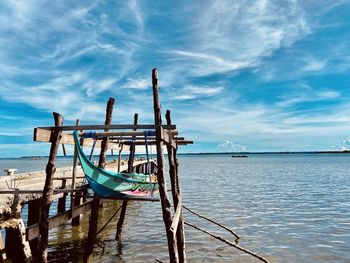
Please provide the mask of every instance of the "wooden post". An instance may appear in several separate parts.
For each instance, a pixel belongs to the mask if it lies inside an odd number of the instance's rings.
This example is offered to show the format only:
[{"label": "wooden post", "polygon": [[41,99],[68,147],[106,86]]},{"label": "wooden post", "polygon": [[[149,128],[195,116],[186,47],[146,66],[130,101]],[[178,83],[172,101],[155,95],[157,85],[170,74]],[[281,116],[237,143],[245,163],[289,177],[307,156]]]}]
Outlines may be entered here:
[{"label": "wooden post", "polygon": [[67,156],[65,146],[66,145],[62,144],[63,155],[66,157]]},{"label": "wooden post", "polygon": [[[66,199],[67,193],[65,193],[62,195],[64,196],[58,199],[57,213],[61,213],[65,211],[66,209]],[[65,189],[66,187],[66,179],[63,179],[62,182],[61,189]]]},{"label": "wooden post", "polygon": [[[93,199],[89,224],[89,228],[87,240],[85,247],[84,256],[84,260],[83,258],[84,263],[91,262],[92,258],[92,253],[97,231],[97,227],[99,212],[99,203],[100,203],[99,199],[96,195]],[[100,154],[99,161],[99,167],[104,169],[106,160],[106,151],[108,148],[109,138],[105,137],[102,141]],[[112,122],[112,114],[115,100],[113,98],[109,98],[109,100],[107,104],[105,125],[110,125]],[[109,131],[106,128],[105,131]]]},{"label": "wooden post", "polygon": [[[72,179],[72,184],[71,188],[74,189],[76,188],[76,175],[77,171],[78,159],[77,150],[75,146],[74,148],[73,166]],[[72,192],[71,194],[70,207],[71,212],[73,215],[74,206],[76,206],[80,204],[80,197],[75,196],[79,193],[75,192],[76,193]],[[79,225],[80,223],[80,215],[75,216],[77,217],[72,218],[71,224],[74,225]],[[80,125],[80,121],[78,118],[76,121],[76,126],[78,126]]]},{"label": "wooden post", "polygon": [[[40,217],[41,199],[36,199],[28,202],[28,214],[27,225],[28,227],[32,225],[39,223]],[[38,238],[36,238],[31,240],[30,239],[29,243],[31,250],[31,251],[33,258],[37,258],[38,256]]]},{"label": "wooden post", "polygon": [[[51,139],[50,137],[51,145],[49,159],[48,163],[46,167],[46,178],[43,193],[41,207],[41,212],[39,228],[40,235],[39,238],[39,262],[47,262],[48,242],[48,233],[49,229],[48,226],[49,210],[52,202],[53,188],[53,182],[52,178],[56,170],[55,165],[57,152],[59,145],[60,138],[62,133],[60,129],[55,128],[51,132]],[[55,127],[62,126],[63,118],[60,114],[54,112]]]},{"label": "wooden post", "polygon": [[154,111],[156,130],[156,137],[157,159],[157,163],[158,167],[157,172],[157,177],[159,188],[160,198],[162,207],[163,219],[165,226],[167,236],[169,255],[170,259],[170,263],[177,263],[178,261],[175,236],[172,233],[170,229],[172,222],[170,206],[171,206],[168,198],[167,193],[166,183],[164,171],[164,158],[162,137],[162,130],[161,123],[162,125],[160,106],[159,96],[158,79],[157,69],[153,69],[152,72],[153,100],[154,98]]},{"label": "wooden post", "polygon": [[[73,210],[71,210],[71,211],[73,215],[73,212],[74,208],[79,206],[81,203],[81,196],[83,195],[82,191],[78,191],[80,192],[71,193],[73,194]],[[76,217],[72,218],[71,223],[74,226],[76,226],[80,224],[80,217],[82,216],[78,215]]]},{"label": "wooden post", "polygon": [[[176,155],[177,150],[172,147],[171,145],[167,145],[168,158],[169,164],[169,173],[171,181],[171,186],[174,205],[175,210],[178,206],[178,203],[181,202],[181,191],[179,183],[178,172],[177,166],[178,162]],[[185,239],[184,224],[182,209],[179,218],[179,224],[176,233],[177,241],[177,245],[179,260],[180,263],[185,263],[186,261]],[[171,115],[170,110],[166,110],[166,116],[167,124],[171,126]]]},{"label": "wooden post", "polygon": [[12,260],[12,262],[25,262],[23,263],[31,262],[32,257],[29,243],[26,241],[25,226],[21,216],[21,205],[19,201],[19,196],[18,189],[16,189],[17,193],[14,196],[14,200],[11,206],[11,217],[13,218],[6,222],[10,222],[6,227],[6,235],[5,248],[8,258]]},{"label": "wooden post", "polygon": [[120,172],[121,162],[121,155],[123,148],[123,144],[119,144],[118,157],[118,166],[117,171]]},{"label": "wooden post", "polygon": [[[122,229],[125,217],[127,206],[128,201],[123,199],[122,208],[117,225],[117,230],[115,239],[118,241],[121,241],[121,237]],[[133,172],[133,165],[135,150],[135,146],[136,145],[132,144],[130,146],[130,151],[128,163],[128,172],[131,173]],[[134,115],[134,125],[137,125],[138,121],[138,115],[136,112]],[[136,129],[133,130],[136,131]]]}]

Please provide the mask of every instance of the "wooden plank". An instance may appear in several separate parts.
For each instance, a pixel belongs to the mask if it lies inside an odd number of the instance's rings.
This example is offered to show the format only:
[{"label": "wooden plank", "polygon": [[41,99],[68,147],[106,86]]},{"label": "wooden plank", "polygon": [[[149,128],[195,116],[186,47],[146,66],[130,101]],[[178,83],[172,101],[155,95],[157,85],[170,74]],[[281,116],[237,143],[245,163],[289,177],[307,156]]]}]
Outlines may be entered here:
[{"label": "wooden plank", "polygon": [[[35,128],[34,131],[34,135],[33,139],[34,141],[43,142],[50,142],[51,131],[49,130],[44,129],[40,128]],[[64,133],[62,133],[62,136],[59,142],[61,144],[74,145],[74,139],[72,134]],[[92,147],[94,142],[94,140],[90,138],[86,138],[85,140],[84,138],[84,146],[88,147]],[[118,150],[118,144],[113,142],[109,144],[109,149]],[[97,148],[101,148],[101,142],[102,141],[98,140],[95,147]],[[127,146],[122,149],[128,151],[128,146]]]},{"label": "wooden plank", "polygon": [[173,137],[172,133],[169,132],[171,131],[168,131],[164,130],[161,126],[161,136],[163,141],[168,145],[174,148],[175,150],[177,147],[176,143],[173,139]]},{"label": "wooden plank", "polygon": [[174,215],[172,223],[170,229],[173,233],[174,235],[176,234],[179,223],[179,220],[182,213],[182,201],[180,197],[177,205],[176,210],[176,211]]},{"label": "wooden plank", "polygon": [[[64,131],[83,130],[103,130],[108,129],[112,130],[121,129],[136,129],[140,130],[147,129],[156,129],[157,126],[153,124],[140,124],[136,125],[124,124],[119,124],[115,125],[82,125],[76,126],[78,125],[68,126],[61,126],[60,130]],[[162,125],[163,128],[170,130],[174,130],[176,129],[176,125]],[[40,129],[51,130],[55,127],[50,126],[48,127],[37,127],[37,129]]]},{"label": "wooden plank", "polygon": [[[75,217],[88,211],[91,209],[91,205],[92,201],[89,201],[77,207],[76,206],[72,214],[71,210],[65,211],[65,212],[49,218],[49,229],[51,229],[59,226],[66,223],[66,222],[72,218],[71,215],[71,212],[73,217]],[[27,226],[26,233],[26,237],[27,241],[31,241],[39,236],[39,224],[35,224],[28,227]]]}]

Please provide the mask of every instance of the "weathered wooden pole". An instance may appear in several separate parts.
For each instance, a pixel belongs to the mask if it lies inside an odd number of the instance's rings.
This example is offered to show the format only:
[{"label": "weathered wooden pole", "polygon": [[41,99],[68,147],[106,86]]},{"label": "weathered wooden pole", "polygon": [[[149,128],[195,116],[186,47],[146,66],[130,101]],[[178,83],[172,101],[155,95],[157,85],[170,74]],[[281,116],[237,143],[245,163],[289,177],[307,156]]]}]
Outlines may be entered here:
[{"label": "weathered wooden pole", "polygon": [[53,188],[53,176],[56,170],[55,165],[57,152],[62,134],[60,127],[63,122],[63,118],[59,113],[54,112],[53,114],[55,123],[55,128],[51,131],[51,135],[50,139],[51,143],[50,152],[48,163],[46,167],[46,178],[43,193],[41,205],[41,211],[39,229],[40,236],[39,237],[39,255],[38,262],[47,262],[48,245],[49,221],[49,210],[52,202]]},{"label": "weathered wooden pole", "polygon": [[159,188],[160,197],[164,222],[167,236],[169,255],[170,259],[170,263],[177,263],[178,261],[175,236],[173,234],[170,228],[172,223],[172,220],[170,207],[171,207],[167,194],[166,182],[165,178],[164,167],[164,158],[162,136],[162,124],[160,106],[159,96],[158,79],[157,69],[153,69],[152,72],[153,99],[154,101],[154,111],[156,130],[156,137],[157,159],[157,163],[158,167],[157,172],[157,177]]},{"label": "weathered wooden pole", "polygon": [[[73,166],[72,177],[72,184],[71,188],[74,189],[76,188],[76,179],[77,169],[78,159],[77,150],[75,146],[74,148]],[[74,207],[80,204],[80,198],[79,193],[75,192],[76,193],[71,193],[71,198],[70,203],[71,213],[73,214]],[[75,226],[80,224],[80,215],[75,216],[77,217],[72,218],[71,224]],[[80,121],[78,118],[76,121],[76,126],[78,126],[80,125]]]},{"label": "weathered wooden pole", "polygon": [[[87,240],[85,247],[84,255],[83,259],[84,263],[91,262],[92,258],[92,252],[96,237],[99,212],[99,205],[100,201],[98,197],[94,196],[92,204],[89,224],[89,228]],[[106,152],[108,148],[109,139],[110,138],[106,137],[102,139],[99,161],[99,167],[104,169],[106,160]],[[106,112],[106,116],[105,125],[110,125],[112,122],[112,115],[115,99],[110,97],[107,104]],[[106,128],[105,131],[109,131]]]},{"label": "weathered wooden pole", "polygon": [[[123,199],[122,208],[117,225],[117,230],[115,239],[118,241],[121,241],[121,237],[122,229],[125,217],[127,206],[128,201]],[[130,151],[128,163],[128,172],[131,173],[133,172],[133,164],[135,152],[135,146],[132,142],[130,146]],[[138,121],[138,115],[136,112],[134,115],[134,125],[137,125]],[[136,128],[133,130],[136,131]]]},{"label": "weathered wooden pole", "polygon": [[[172,193],[173,200],[175,210],[178,206],[178,203],[181,202],[181,191],[179,183],[178,170],[177,166],[178,162],[176,154],[178,149],[174,149],[171,145],[167,145],[168,158],[169,164],[169,173],[171,181]],[[186,261],[185,239],[184,224],[183,215],[182,210],[179,219],[179,225],[176,232],[179,263],[185,263]],[[171,126],[171,115],[170,110],[166,110],[166,116],[167,124]]]}]

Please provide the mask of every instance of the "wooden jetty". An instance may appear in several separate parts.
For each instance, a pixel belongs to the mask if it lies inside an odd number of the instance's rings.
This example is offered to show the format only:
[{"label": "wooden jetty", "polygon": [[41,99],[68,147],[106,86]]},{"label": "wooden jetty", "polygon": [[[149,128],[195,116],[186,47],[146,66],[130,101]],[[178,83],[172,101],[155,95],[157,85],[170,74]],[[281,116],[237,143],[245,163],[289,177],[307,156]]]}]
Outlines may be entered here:
[{"label": "wooden jetty", "polygon": [[[80,125],[79,119],[74,126],[63,126],[63,116],[57,113],[53,113],[55,125],[51,127],[38,127],[34,129],[34,141],[51,143],[49,158],[45,171],[14,174],[14,170],[8,169],[6,176],[0,177],[0,226],[6,230],[5,243],[0,235],[0,263],[8,259],[14,262],[47,262],[48,234],[50,229],[69,222],[78,226],[80,217],[84,213],[90,213],[89,230],[84,255],[83,262],[90,262],[97,230],[97,222],[99,215],[100,197],[88,195],[86,183],[82,185],[84,174],[79,165],[76,149],[74,153],[72,167],[56,168],[56,154],[61,144],[66,155],[65,145],[74,144],[72,131],[98,131],[98,140],[86,139],[80,142],[83,147],[100,148],[98,164],[100,168],[130,173],[134,172],[143,173],[150,167],[152,172],[156,175],[159,188],[159,199],[161,203],[169,254],[169,263],[186,262],[184,223],[182,212],[182,205],[177,154],[178,146],[193,143],[179,136],[176,126],[172,124],[170,111],[166,111],[166,125],[162,123],[159,95],[157,69],[152,70],[152,81],[155,123],[151,124],[138,124],[138,113],[134,114],[134,124],[112,124],[112,116],[115,100],[111,97],[107,103],[105,124],[101,125]],[[135,159],[135,145],[156,145],[157,153],[157,159]],[[118,221],[116,233],[116,238],[120,243],[123,223],[128,202],[133,201],[146,201],[144,197],[123,200],[121,212]],[[173,204],[169,200],[164,167],[164,149],[166,149],[169,166],[170,181]],[[106,153],[109,149],[118,154],[118,160],[106,163]],[[22,217],[22,207],[28,204],[28,217],[26,226]],[[51,204],[57,201],[57,210],[55,216],[49,216]],[[143,130],[153,130],[155,135],[149,136],[145,142]],[[129,152],[129,160],[121,160],[121,155],[124,150]]]}]

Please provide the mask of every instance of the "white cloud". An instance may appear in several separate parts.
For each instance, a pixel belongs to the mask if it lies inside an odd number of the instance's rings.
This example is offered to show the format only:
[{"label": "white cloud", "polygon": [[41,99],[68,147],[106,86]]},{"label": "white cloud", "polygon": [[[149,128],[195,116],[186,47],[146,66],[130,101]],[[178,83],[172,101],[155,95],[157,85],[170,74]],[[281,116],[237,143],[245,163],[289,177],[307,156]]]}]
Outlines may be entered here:
[{"label": "white cloud", "polygon": [[218,145],[218,149],[219,147],[220,151],[227,152],[246,152],[247,150],[246,146],[232,142],[233,141],[226,140],[226,141]]},{"label": "white cloud", "polygon": [[350,149],[350,138],[349,138],[345,140],[340,143],[336,144],[331,150],[344,151],[349,151]]}]

